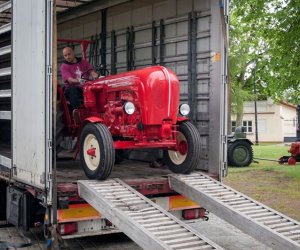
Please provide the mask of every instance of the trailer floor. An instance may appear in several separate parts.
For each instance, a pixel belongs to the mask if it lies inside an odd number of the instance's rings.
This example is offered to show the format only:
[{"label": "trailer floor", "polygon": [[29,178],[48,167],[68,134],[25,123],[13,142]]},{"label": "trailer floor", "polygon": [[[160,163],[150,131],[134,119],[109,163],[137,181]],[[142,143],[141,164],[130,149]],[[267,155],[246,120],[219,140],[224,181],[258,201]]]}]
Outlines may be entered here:
[{"label": "trailer floor", "polygon": [[[166,167],[158,168],[154,168],[150,166],[149,162],[133,161],[128,160],[124,160],[121,164],[116,164],[113,169],[112,173],[109,178],[132,179],[143,179],[141,178],[149,179],[155,177],[161,177],[165,176],[167,179],[167,175],[171,173]],[[82,168],[81,168],[79,160],[74,160],[57,160],[57,182],[60,183],[73,182],[79,180],[83,180],[87,179]]]}]

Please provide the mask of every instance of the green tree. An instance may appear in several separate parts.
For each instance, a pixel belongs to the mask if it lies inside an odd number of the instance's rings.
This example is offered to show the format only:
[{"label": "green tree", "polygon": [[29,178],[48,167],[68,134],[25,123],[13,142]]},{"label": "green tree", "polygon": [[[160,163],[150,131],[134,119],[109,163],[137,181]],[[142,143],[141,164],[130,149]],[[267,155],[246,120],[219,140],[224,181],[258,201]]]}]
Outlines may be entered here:
[{"label": "green tree", "polygon": [[296,104],[298,100],[300,89],[300,25],[300,0],[232,0],[230,3],[230,52],[229,57],[230,75],[233,110],[237,115],[237,124],[242,125],[243,106],[243,102],[254,98],[253,93],[253,81],[255,81],[257,87],[258,99],[269,96],[276,101],[284,99]]}]

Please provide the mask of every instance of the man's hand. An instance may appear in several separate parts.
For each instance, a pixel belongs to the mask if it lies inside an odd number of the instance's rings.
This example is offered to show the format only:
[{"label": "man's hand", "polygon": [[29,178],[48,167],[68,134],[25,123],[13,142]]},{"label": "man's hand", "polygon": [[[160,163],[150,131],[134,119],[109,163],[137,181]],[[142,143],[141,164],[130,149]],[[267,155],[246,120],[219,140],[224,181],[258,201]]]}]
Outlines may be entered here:
[{"label": "man's hand", "polygon": [[90,73],[90,75],[94,78],[92,79],[96,79],[99,78],[100,74],[99,76],[93,69]]},{"label": "man's hand", "polygon": [[85,82],[85,80],[83,79],[78,79],[79,82],[82,86]]}]

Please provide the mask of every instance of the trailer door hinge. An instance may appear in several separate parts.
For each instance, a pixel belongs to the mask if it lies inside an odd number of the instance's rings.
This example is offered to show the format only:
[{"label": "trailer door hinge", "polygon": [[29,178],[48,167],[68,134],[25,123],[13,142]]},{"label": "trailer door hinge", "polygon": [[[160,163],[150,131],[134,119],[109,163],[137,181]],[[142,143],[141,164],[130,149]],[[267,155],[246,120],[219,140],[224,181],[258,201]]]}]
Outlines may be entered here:
[{"label": "trailer door hinge", "polygon": [[227,25],[229,22],[229,16],[228,15],[224,15],[224,21]]},{"label": "trailer door hinge", "polygon": [[221,165],[222,177],[226,177],[228,173],[228,171],[227,162],[222,162]]},{"label": "trailer door hinge", "polygon": [[47,181],[50,182],[52,181],[52,174],[50,172],[47,176]]},{"label": "trailer door hinge", "polygon": [[221,142],[222,144],[226,144],[227,142],[227,135],[222,135],[221,138]]},{"label": "trailer door hinge", "polygon": [[51,149],[52,149],[52,140],[48,140],[48,148]]},{"label": "trailer door hinge", "polygon": [[47,73],[48,77],[50,75],[52,75],[52,66],[51,65],[47,65]]},{"label": "trailer door hinge", "polygon": [[224,85],[227,85],[228,84],[228,80],[227,75],[224,75],[223,77],[223,81]]}]

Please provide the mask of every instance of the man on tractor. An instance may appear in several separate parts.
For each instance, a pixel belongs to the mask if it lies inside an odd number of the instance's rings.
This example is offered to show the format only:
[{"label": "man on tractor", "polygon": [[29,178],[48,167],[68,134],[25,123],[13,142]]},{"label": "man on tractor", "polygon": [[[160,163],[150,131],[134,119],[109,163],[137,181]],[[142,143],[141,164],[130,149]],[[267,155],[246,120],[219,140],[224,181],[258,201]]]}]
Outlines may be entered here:
[{"label": "man on tractor", "polygon": [[82,89],[82,84],[84,83],[84,79],[81,78],[84,73],[87,78],[91,78],[94,79],[98,78],[98,74],[94,70],[90,64],[84,59],[75,56],[74,50],[70,47],[65,47],[63,50],[63,56],[65,60],[61,66],[61,72],[62,78],[65,84],[65,89],[64,93],[70,104],[71,113],[75,109],[79,108],[82,98],[83,100]]}]

